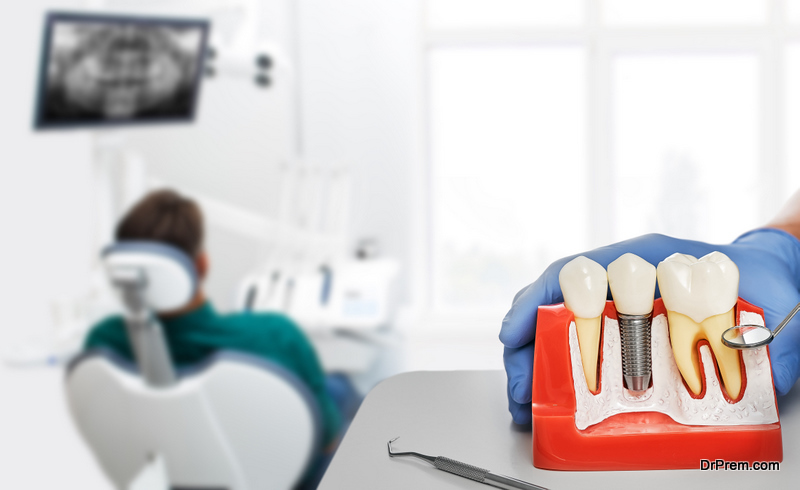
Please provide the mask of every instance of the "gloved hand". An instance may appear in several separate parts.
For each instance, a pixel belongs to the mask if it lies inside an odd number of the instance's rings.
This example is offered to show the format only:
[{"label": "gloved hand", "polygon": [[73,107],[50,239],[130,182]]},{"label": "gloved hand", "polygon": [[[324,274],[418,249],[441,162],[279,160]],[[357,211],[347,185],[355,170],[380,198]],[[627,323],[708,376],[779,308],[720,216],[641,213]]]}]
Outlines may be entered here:
[{"label": "gloved hand", "polygon": [[[739,296],[764,310],[767,328],[773,329],[800,300],[800,241],[792,235],[777,229],[763,228],[745,234],[729,245],[714,245],[696,241],[683,240],[656,234],[647,235],[593,250],[582,254],[605,267],[624,253],[631,252],[655,265],[676,251],[699,258],[715,250],[725,254],[736,263],[740,271]],[[508,380],[507,391],[510,411],[516,424],[531,423],[531,397],[534,342],[538,306],[563,302],[558,276],[562,266],[578,255],[561,259],[551,264],[535,282],[521,290],[515,297],[512,306],[503,321],[499,337],[504,346],[504,362]],[[786,395],[800,375],[800,315],[798,315],[770,345],[773,378],[778,395]],[[655,297],[661,297],[657,289]]]}]

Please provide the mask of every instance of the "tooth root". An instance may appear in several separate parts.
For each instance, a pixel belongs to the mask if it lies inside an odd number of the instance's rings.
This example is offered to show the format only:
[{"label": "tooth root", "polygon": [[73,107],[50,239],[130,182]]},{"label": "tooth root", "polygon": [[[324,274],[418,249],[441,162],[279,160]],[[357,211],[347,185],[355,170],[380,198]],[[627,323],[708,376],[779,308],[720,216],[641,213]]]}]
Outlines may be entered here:
[{"label": "tooth root", "polygon": [[605,268],[592,260],[582,256],[578,256],[563,266],[559,274],[559,282],[564,298],[566,308],[574,314],[580,351],[586,382],[590,390],[595,392],[597,388],[597,363],[602,315],[605,308],[608,286],[607,274]]},{"label": "tooth root", "polygon": [[697,396],[702,392],[702,382],[700,365],[696,347],[697,342],[703,338],[701,326],[685,315],[667,310],[671,345],[674,357],[678,368],[689,389]]},{"label": "tooth root", "polygon": [[[698,259],[692,256],[677,253],[668,257],[658,265],[657,275],[664,305],[668,311],[669,328],[674,356],[683,377],[693,393],[700,394],[702,386],[696,342],[702,339],[707,340],[713,353],[723,386],[731,399],[737,399],[740,394],[742,383],[738,352],[721,344],[721,335],[727,329],[735,325],[734,310],[738,298],[739,270],[735,263],[723,253],[714,251]],[[708,372],[714,366],[704,366]]]},{"label": "tooth root", "polygon": [[[704,320],[699,324],[687,316],[673,311],[668,311],[669,330],[673,353],[680,372],[690,389],[696,396],[702,392],[702,378],[699,358],[697,352],[697,342],[703,339],[707,340],[715,357],[722,379],[722,383],[731,399],[738,398],[741,388],[742,382],[738,352],[721,343],[721,336],[724,331],[734,325],[734,309],[725,313],[712,316]],[[706,369],[713,369],[713,366],[706,366]]]},{"label": "tooth root", "polygon": [[711,348],[716,358],[723,384],[730,398],[735,400],[739,395],[742,385],[742,381],[739,356],[737,351],[724,345],[721,340],[722,333],[735,325],[735,317],[733,309],[728,312],[710,317],[702,322],[702,327]]},{"label": "tooth root", "polygon": [[578,339],[585,378],[589,389],[594,393],[597,389],[597,371],[602,316],[588,319],[575,317],[575,321]]}]

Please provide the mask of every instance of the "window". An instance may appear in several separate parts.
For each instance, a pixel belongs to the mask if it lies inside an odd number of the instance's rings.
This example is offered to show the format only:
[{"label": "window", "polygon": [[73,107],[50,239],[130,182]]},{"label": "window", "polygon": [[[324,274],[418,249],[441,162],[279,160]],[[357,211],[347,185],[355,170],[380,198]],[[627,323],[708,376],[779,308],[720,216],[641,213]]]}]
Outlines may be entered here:
[{"label": "window", "polygon": [[653,231],[712,242],[728,242],[745,230],[763,224],[800,182],[800,136],[800,89],[800,0],[586,0],[579,2],[427,0],[423,54],[425,61],[428,213],[419,219],[426,220],[428,260],[426,267],[433,313],[444,317],[459,312],[498,323],[517,290],[536,279],[548,264],[560,257]]},{"label": "window", "polygon": [[712,242],[730,242],[743,231],[740,222],[757,223],[758,213],[758,58],[751,54],[652,54],[617,56],[612,62],[612,143],[614,242],[650,231],[658,231],[669,235]]},{"label": "window", "polygon": [[633,27],[650,26],[690,26],[739,25],[764,24],[768,17],[768,2],[764,0],[605,0],[602,4],[602,19],[608,26],[629,26]]},{"label": "window", "polygon": [[785,183],[782,190],[786,194],[796,191],[800,183],[800,43],[792,43],[785,49],[786,95],[785,111],[786,117],[786,128],[785,133],[786,143],[786,162],[783,169],[786,175]]},{"label": "window", "polygon": [[[510,298],[555,255],[566,250],[579,251],[586,243],[587,181],[581,178],[585,168],[584,51],[580,48],[546,47],[441,48],[430,54],[431,112],[431,184],[435,202],[432,221],[435,302],[443,308],[454,307],[462,309],[471,304],[499,309],[507,306]],[[549,188],[551,182],[569,183],[561,189]],[[554,229],[565,230],[557,235],[547,234]],[[560,224],[565,221],[573,224],[565,229]]]},{"label": "window", "polygon": [[584,16],[583,8],[584,4],[583,0],[560,0],[556,2],[549,0],[429,0],[427,4],[427,24],[434,29],[457,29],[461,28],[476,29],[489,29],[494,28],[503,29],[542,26],[551,26],[580,25]]}]

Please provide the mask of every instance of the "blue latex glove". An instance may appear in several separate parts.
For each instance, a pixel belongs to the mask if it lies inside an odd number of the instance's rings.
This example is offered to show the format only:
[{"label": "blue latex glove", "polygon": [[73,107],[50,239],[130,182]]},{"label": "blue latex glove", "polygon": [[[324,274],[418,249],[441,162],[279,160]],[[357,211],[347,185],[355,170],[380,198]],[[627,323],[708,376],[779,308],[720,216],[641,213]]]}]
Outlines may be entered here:
[{"label": "blue latex glove", "polygon": [[[715,245],[652,234],[621,242],[581,254],[597,262],[605,267],[624,253],[631,252],[655,265],[675,252],[685,253],[699,258],[715,250],[724,253],[736,263],[740,272],[739,296],[764,310],[767,328],[773,329],[800,300],[800,240],[781,230],[765,228],[746,233],[729,245]],[[516,424],[527,424],[531,422],[531,397],[534,342],[538,306],[563,302],[558,276],[562,266],[578,255],[557,260],[533,283],[520,291],[515,297],[511,308],[504,319],[499,337],[504,346],[504,362],[508,380],[507,390],[510,412]],[[773,377],[778,395],[786,395],[800,375],[800,314],[782,332],[770,346]],[[660,297],[660,292],[656,289],[656,297]]]}]

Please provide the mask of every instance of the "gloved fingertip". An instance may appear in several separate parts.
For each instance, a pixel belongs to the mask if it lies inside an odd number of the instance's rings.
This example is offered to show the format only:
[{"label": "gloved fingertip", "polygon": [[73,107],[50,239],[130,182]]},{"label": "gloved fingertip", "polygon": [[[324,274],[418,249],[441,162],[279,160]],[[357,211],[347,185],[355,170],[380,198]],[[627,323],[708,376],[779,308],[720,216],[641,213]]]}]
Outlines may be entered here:
[{"label": "gloved fingertip", "polygon": [[515,304],[512,304],[511,308],[508,311],[504,317],[501,323],[504,328],[514,315]]},{"label": "gloved fingertip", "polygon": [[513,380],[511,386],[511,390],[510,390],[512,398],[515,402],[522,404],[529,403],[531,402],[531,396],[530,389],[523,383],[519,380]]},{"label": "gloved fingertip", "polygon": [[501,343],[506,347],[516,349],[521,347],[530,342],[529,335],[527,335],[523,332],[516,331],[512,329],[501,330],[501,331],[498,337]]},{"label": "gloved fingertip", "polygon": [[773,380],[777,395],[782,396],[786,395],[792,388],[796,380],[792,378],[791,374],[787,368],[782,363],[776,362],[772,366],[773,376]]},{"label": "gloved fingertip", "polygon": [[530,404],[511,406],[509,406],[510,413],[511,413],[513,422],[518,425],[524,425],[531,424],[532,418],[531,407]]},{"label": "gloved fingertip", "polygon": [[516,336],[512,335],[512,329],[509,327],[507,325],[506,319],[504,319],[501,325],[501,328],[498,337],[500,341],[504,346],[511,347],[519,347],[516,345]]},{"label": "gloved fingertip", "polygon": [[521,323],[519,318],[513,318],[513,308],[509,312],[507,316],[503,319],[498,337],[500,341],[505,347],[518,348],[526,344],[531,341],[535,333],[535,320],[536,314],[534,313],[527,317]]}]

